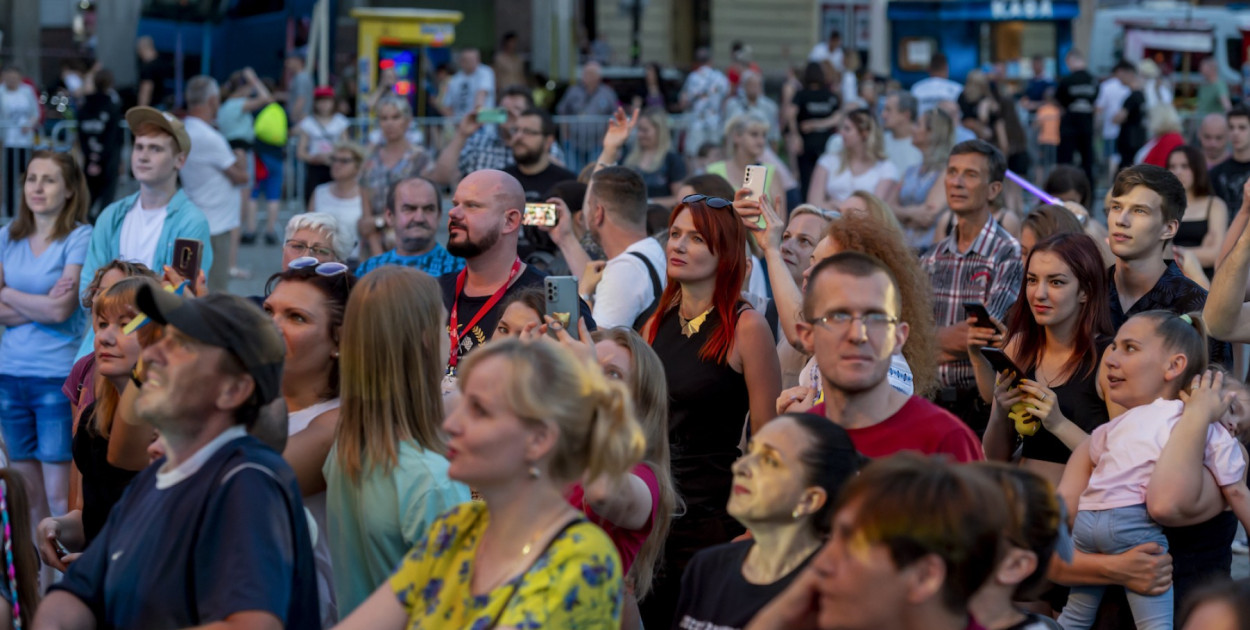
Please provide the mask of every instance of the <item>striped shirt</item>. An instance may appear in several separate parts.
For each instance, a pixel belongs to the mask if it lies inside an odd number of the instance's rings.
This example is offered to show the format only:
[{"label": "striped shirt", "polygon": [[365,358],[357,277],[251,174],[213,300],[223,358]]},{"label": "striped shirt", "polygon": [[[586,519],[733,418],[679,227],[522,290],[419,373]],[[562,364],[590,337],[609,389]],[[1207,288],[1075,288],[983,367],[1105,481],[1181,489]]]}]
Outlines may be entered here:
[{"label": "striped shirt", "polygon": [[357,276],[361,276],[381,266],[388,265],[404,266],[418,269],[436,278],[444,274],[458,271],[464,267],[464,260],[449,253],[441,244],[435,243],[433,249],[424,254],[413,256],[405,256],[398,254],[396,250],[392,250],[367,259],[360,264],[355,271]]},{"label": "striped shirt", "polygon": [[[921,257],[921,266],[929,275],[934,294],[932,306],[937,327],[953,326],[965,320],[967,316],[963,307],[963,302],[981,302],[996,319],[1004,320],[1008,308],[1016,302],[1023,276],[1023,265],[1018,241],[994,220],[991,215],[967,252],[958,252],[957,231],[953,229],[945,239],[937,243]],[[961,359],[939,365],[939,376],[942,386],[966,390],[975,388],[975,377],[969,360]]]}]

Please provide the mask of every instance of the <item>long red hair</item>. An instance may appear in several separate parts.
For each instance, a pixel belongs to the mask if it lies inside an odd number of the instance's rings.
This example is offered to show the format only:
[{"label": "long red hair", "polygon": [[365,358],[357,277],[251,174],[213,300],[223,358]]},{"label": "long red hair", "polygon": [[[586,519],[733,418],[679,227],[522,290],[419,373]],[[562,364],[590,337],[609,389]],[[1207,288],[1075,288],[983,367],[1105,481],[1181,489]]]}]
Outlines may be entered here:
[{"label": "long red hair", "polygon": [[[739,301],[746,273],[746,231],[737,214],[731,206],[715,210],[701,201],[689,204],[679,203],[670,215],[669,229],[682,211],[689,210],[694,227],[704,239],[710,252],[718,257],[713,298],[713,307],[721,322],[711,333],[699,353],[700,359],[725,364],[735,337],[737,317],[736,306]],[[667,285],[658,302],[664,306],[656,311],[649,323],[648,343],[653,343],[661,321],[681,303],[681,284],[669,276]]]}]

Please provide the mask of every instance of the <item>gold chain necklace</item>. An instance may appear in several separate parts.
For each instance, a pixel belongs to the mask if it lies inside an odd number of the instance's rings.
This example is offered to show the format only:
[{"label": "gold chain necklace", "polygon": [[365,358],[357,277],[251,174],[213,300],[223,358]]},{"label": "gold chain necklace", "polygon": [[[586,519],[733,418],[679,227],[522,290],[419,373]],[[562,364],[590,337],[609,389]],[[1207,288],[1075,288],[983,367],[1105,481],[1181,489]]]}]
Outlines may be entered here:
[{"label": "gold chain necklace", "polygon": [[[534,549],[536,544],[553,528],[555,524],[561,522],[561,517],[567,517],[570,511],[566,509],[561,509],[555,520],[549,520],[546,525],[536,530],[534,534],[523,546],[519,558],[508,565],[507,570],[490,582],[490,587],[484,592],[489,593],[507,582],[522,567],[526,565],[528,557]],[[479,552],[486,541],[479,546]]]}]

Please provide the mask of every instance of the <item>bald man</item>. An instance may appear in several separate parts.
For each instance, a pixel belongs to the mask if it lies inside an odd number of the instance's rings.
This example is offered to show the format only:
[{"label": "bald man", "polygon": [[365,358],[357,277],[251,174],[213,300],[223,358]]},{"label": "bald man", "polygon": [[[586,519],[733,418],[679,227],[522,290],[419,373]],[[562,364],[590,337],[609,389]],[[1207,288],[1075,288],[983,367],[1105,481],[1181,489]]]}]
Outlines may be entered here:
[{"label": "bald man", "polygon": [[[461,180],[454,193],[453,206],[448,213],[448,252],[465,260],[465,269],[438,277],[445,304],[454,327],[449,329],[451,352],[448,359],[448,371],[452,377],[461,357],[490,339],[497,329],[506,328],[504,334],[520,333],[518,321],[500,321],[510,297],[531,287],[542,287],[548,274],[524,263],[518,258],[517,248],[526,193],[517,179],[502,171],[487,169],[473,172]],[[589,306],[580,302],[580,314],[592,332],[595,328]]]},{"label": "bald man", "polygon": [[1225,115],[1212,113],[1205,116],[1202,120],[1198,134],[1202,150],[1208,170],[1223,162],[1230,156],[1229,137],[1229,128]]}]

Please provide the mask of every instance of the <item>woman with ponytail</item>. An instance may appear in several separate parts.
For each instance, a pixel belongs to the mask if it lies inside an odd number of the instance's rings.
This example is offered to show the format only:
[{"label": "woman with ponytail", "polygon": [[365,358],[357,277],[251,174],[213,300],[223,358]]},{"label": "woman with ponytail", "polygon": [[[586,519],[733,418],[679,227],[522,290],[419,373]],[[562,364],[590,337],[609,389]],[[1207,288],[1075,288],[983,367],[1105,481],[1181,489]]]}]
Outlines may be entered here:
[{"label": "woman with ponytail", "polygon": [[[1219,423],[1229,402],[1222,389],[1222,376],[1206,373],[1208,358],[1207,334],[1200,316],[1157,310],[1136,314],[1121,326],[1103,359],[1108,401],[1128,411],[1094,430],[1088,439],[1075,449],[1065,469],[1060,491],[1069,505],[1078,506],[1073,533],[1077,549],[1085,553],[1120,554],[1137,545],[1154,542],[1167,550],[1168,539],[1148,506],[1148,495],[1153,473],[1176,426],[1199,426],[1204,434],[1202,461],[1242,524],[1250,527],[1250,494],[1245,481],[1247,463],[1241,446]],[[1137,628],[1172,627],[1175,587],[1159,595],[1127,594]],[[1105,586],[1074,586],[1058,622],[1066,629],[1090,627],[1096,615]]]},{"label": "woman with ponytail", "polygon": [[692,555],[704,547],[727,542],[744,530],[726,511],[732,477],[731,467],[739,453],[744,418],[749,419],[749,433],[757,433],[775,414],[775,402],[781,391],[780,366],[773,334],[763,315],[741,300],[746,267],[746,230],[728,199],[690,194],[671,213],[666,249],[668,282],[656,312],[642,331],[663,362],[670,396],[669,431],[674,481],[686,504],[686,513],[675,522],[666,543],[663,566],[652,597],[642,604],[643,623],[650,628],[667,627],[672,621],[681,574]]},{"label": "woman with ponytail", "polygon": [[464,360],[458,381],[463,400],[442,424],[448,439],[449,476],[474,488],[484,500],[460,505],[440,517],[386,583],[338,627],[367,629],[434,628],[611,628],[620,625],[624,573],[618,551],[605,533],[569,504],[563,493],[568,484],[581,479],[618,478],[632,469],[644,454],[645,442],[627,390],[558,344],[507,339],[482,346]]},{"label": "woman with ponytail", "polygon": [[30,505],[24,481],[19,473],[11,468],[1,468],[0,474],[0,531],[3,535],[3,574],[0,578],[0,630],[18,630],[31,627],[39,601],[39,562],[30,534]]}]

